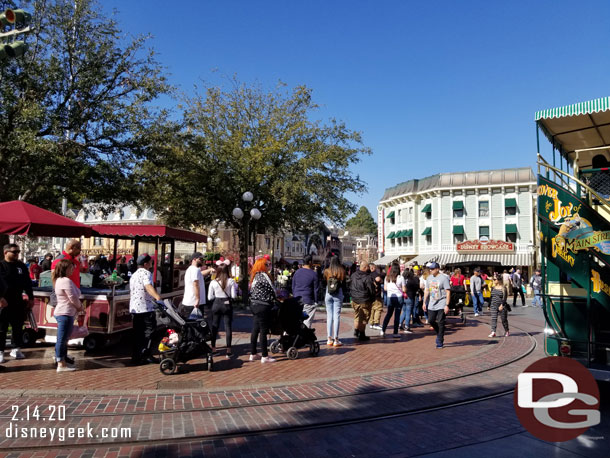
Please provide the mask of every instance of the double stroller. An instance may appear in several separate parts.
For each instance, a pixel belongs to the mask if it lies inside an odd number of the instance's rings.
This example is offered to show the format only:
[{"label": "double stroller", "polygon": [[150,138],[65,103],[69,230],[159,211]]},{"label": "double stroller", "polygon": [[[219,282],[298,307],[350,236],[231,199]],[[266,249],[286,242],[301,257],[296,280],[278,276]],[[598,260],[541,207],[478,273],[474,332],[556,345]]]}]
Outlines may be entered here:
[{"label": "double stroller", "polygon": [[303,307],[297,299],[293,298],[288,298],[281,302],[280,301],[278,310],[274,312],[270,328],[270,334],[280,336],[270,344],[270,351],[275,354],[278,353],[285,353],[288,358],[292,360],[297,359],[299,354],[298,349],[309,346],[311,356],[316,356],[320,350],[320,346],[317,340],[314,330],[304,325],[303,321],[307,316],[303,311]]},{"label": "double stroller", "polygon": [[466,291],[464,287],[460,285],[458,286],[451,286],[450,291],[450,297],[449,312],[446,316],[453,316],[460,317],[461,323],[464,324],[466,323],[466,315],[464,309],[466,298]]},{"label": "double stroller", "polygon": [[175,309],[172,304],[167,301],[167,303],[160,302],[156,302],[157,310],[163,318],[169,319],[170,325],[175,332],[170,331],[170,336],[162,341],[159,346],[160,354],[160,371],[166,375],[174,374],[178,367],[178,363],[185,363],[190,360],[198,358],[205,358],[208,372],[213,370],[213,364],[212,351],[207,342],[211,340],[211,329],[205,319],[189,320],[185,320]]}]

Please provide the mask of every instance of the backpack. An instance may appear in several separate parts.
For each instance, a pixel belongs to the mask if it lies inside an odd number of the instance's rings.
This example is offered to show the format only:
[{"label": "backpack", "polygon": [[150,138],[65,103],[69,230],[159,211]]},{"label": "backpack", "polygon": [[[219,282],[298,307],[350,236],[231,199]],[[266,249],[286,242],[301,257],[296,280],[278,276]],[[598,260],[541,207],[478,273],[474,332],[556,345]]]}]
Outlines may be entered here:
[{"label": "backpack", "polygon": [[335,277],[331,277],[328,279],[327,288],[329,294],[334,294],[339,291],[340,287],[340,281]]}]

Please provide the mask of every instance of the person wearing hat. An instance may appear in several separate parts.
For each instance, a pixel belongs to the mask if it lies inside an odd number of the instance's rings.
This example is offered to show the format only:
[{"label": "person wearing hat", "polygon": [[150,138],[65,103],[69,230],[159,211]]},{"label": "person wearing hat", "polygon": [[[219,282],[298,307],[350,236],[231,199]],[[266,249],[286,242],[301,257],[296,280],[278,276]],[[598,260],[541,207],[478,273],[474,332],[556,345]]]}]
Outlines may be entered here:
[{"label": "person wearing hat", "polygon": [[450,297],[450,283],[448,277],[440,272],[440,268],[439,264],[434,262],[430,264],[430,275],[426,278],[423,310],[428,312],[428,321],[435,331],[437,335],[436,344],[436,349],[442,349],[444,346],[444,328],[446,315],[449,311]]},{"label": "person wearing hat", "polygon": [[536,268],[535,273],[530,280],[530,285],[534,294],[533,303],[533,307],[542,307],[542,283],[541,270]]},{"label": "person wearing hat", "polygon": [[482,291],[483,285],[483,281],[480,275],[480,268],[476,267],[473,274],[470,279],[470,289],[472,300],[474,312],[474,316],[477,317],[481,314],[484,302]]},{"label": "person wearing hat", "polygon": [[[184,294],[180,308],[180,313],[184,318],[188,318],[196,307],[202,312],[206,303],[206,293],[204,276],[200,268],[204,265],[203,254],[199,252],[194,252],[191,258],[191,264],[186,271],[184,281],[185,286],[184,290]],[[206,313],[206,319],[210,318],[208,313]],[[196,310],[194,314],[199,314]]]},{"label": "person wearing hat", "polygon": [[156,327],[156,317],[154,309],[154,301],[162,300],[153,285],[153,277],[150,270],[152,258],[147,254],[140,254],[137,259],[137,269],[130,279],[130,312],[133,318],[133,324],[134,340],[131,364],[137,365],[154,362],[150,357],[150,353],[151,337]]}]

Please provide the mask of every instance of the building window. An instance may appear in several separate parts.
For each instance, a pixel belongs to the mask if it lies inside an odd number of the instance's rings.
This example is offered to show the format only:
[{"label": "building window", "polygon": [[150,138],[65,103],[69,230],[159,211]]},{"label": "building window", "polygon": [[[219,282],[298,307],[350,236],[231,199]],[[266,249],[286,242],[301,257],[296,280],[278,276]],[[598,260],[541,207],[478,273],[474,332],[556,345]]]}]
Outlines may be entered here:
[{"label": "building window", "polygon": [[426,236],[426,243],[427,245],[431,245],[432,243],[432,238],[431,234],[427,235]]},{"label": "building window", "polygon": [[95,237],[94,240],[94,246],[102,246],[103,244],[103,238],[99,237]]},{"label": "building window", "polygon": [[453,236],[454,244],[460,243],[464,242],[464,234],[454,234]]},{"label": "building window", "polygon": [[480,201],[479,204],[479,217],[488,217],[489,215],[489,201]]},{"label": "building window", "polygon": [[506,236],[506,242],[515,243],[517,242],[517,234],[515,233],[507,233]]},{"label": "building window", "polygon": [[463,201],[455,201],[452,203],[453,217],[456,218],[460,218],[464,216],[464,206]]},{"label": "building window", "polygon": [[514,198],[508,198],[506,199],[505,200],[505,215],[508,216],[512,216],[517,214],[517,206],[516,199]]},{"label": "building window", "polygon": [[481,239],[483,237],[487,237],[489,238],[490,231],[489,226],[480,226],[479,229],[479,239]]},{"label": "building window", "polygon": [[267,249],[269,249],[271,246],[271,239],[268,237],[266,237],[265,240]]}]

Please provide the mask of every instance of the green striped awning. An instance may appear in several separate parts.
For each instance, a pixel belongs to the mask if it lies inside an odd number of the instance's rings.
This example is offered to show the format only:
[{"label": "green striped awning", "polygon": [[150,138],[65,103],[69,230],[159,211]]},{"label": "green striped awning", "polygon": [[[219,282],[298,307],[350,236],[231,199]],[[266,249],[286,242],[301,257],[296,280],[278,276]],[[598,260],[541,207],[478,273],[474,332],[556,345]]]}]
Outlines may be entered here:
[{"label": "green striped awning", "polygon": [[395,232],[393,231],[389,233],[386,238],[391,239],[395,237]]},{"label": "green striped awning", "polygon": [[452,209],[455,210],[463,210],[464,208],[463,201],[454,201],[452,205]]},{"label": "green striped awning", "polygon": [[515,208],[517,207],[517,203],[515,198],[506,198],[505,201],[505,207],[508,208]]},{"label": "green striped awning", "polygon": [[505,229],[506,227],[506,233],[509,234],[514,234],[518,233],[516,224],[506,224]]},{"label": "green striped awning", "polygon": [[431,227],[427,227],[427,229],[426,227],[422,233],[422,235],[431,235],[432,230]]},{"label": "green striped awning", "polygon": [[431,204],[428,204],[424,206],[422,210],[422,213],[430,213],[431,211]]},{"label": "green striped awning", "polygon": [[413,235],[413,229],[409,229],[405,231],[405,235],[403,236],[408,237],[412,237]]},{"label": "green striped awning", "polygon": [[535,120],[558,118],[572,116],[595,113],[602,112],[610,110],[610,96],[602,98],[551,109],[537,111],[535,114]]},{"label": "green striped awning", "polygon": [[393,218],[395,217],[395,213],[396,212],[392,211],[385,217],[388,218]]},{"label": "green striped awning", "polygon": [[464,227],[461,225],[456,225],[458,226],[453,226],[453,234],[456,235],[463,235],[464,233]]},{"label": "green striped awning", "polygon": [[406,237],[406,233],[409,231],[406,230],[402,230],[404,231],[400,231],[399,236],[400,237]]}]

